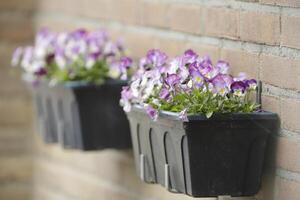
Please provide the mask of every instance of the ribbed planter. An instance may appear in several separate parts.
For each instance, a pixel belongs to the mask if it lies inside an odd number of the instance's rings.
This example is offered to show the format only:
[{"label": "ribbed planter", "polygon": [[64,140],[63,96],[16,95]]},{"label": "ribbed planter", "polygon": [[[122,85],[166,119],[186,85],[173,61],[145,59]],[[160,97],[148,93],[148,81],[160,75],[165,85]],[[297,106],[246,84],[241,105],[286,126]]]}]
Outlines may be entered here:
[{"label": "ribbed planter", "polygon": [[134,106],[131,112],[127,114],[130,123],[132,139],[137,172],[143,181],[150,183],[158,183],[164,186],[170,191],[182,193],[195,197],[213,197],[221,195],[240,196],[249,196],[257,193],[260,187],[263,166],[266,147],[269,135],[276,133],[278,124],[278,118],[276,114],[267,112],[226,114],[216,114],[209,119],[201,115],[197,115],[189,116],[189,122],[182,122],[175,113],[167,112],[161,112],[157,121],[152,121],[140,107]]},{"label": "ribbed planter", "polygon": [[36,87],[33,88],[34,97],[36,102],[38,123],[45,142],[59,142],[63,147],[84,150],[93,150],[109,148],[122,149],[131,148],[131,142],[128,121],[122,109],[119,105],[120,94],[122,86],[126,85],[126,82],[118,80],[107,80],[105,83],[99,86],[77,82],[71,82],[61,85],[57,85],[53,87],[49,87],[47,83],[41,83]]}]

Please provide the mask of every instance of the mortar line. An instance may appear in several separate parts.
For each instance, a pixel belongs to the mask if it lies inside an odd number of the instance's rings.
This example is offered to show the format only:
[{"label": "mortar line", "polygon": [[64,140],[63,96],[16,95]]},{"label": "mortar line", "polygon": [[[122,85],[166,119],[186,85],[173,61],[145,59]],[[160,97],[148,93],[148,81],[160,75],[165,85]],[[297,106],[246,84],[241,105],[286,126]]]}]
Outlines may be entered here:
[{"label": "mortar line", "polygon": [[290,59],[300,58],[300,49],[289,47],[283,47],[266,44],[244,41],[235,40],[227,38],[207,36],[187,33],[154,27],[148,27],[140,25],[129,24],[125,24],[114,20],[105,20],[101,22],[97,20],[86,17],[81,17],[66,15],[67,14],[49,12],[45,13],[38,12],[36,13],[35,22],[39,19],[47,18],[51,18],[53,19],[57,18],[61,21],[62,17],[67,21],[76,21],[76,24],[88,24],[98,26],[103,26],[119,30],[125,30],[130,31],[150,33],[158,35],[164,37],[172,37],[180,39],[195,40],[199,41],[205,44],[213,45],[217,45],[219,47],[229,48],[230,44],[238,44],[239,48],[236,49],[241,49],[250,52],[264,53],[276,56],[287,57],[292,58]]}]

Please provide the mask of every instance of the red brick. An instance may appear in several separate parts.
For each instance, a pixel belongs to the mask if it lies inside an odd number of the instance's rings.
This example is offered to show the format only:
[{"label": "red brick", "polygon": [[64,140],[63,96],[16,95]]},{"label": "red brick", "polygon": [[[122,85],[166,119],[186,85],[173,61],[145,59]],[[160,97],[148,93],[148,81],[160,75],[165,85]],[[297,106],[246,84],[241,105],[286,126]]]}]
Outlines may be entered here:
[{"label": "red brick", "polygon": [[[7,43],[0,44],[0,70],[4,70],[4,68],[7,72],[9,68],[10,70],[11,68],[11,60],[14,49],[21,45],[25,45],[26,44],[18,43],[13,43],[13,44],[6,42]],[[3,73],[2,71],[1,75]]]},{"label": "red brick", "polygon": [[6,16],[1,16],[0,21],[0,27],[6,27],[0,29],[0,40],[4,41],[3,40],[15,42],[24,42],[24,41],[32,39],[33,35],[33,25],[31,19],[25,16],[12,15],[8,15]]},{"label": "red brick", "polygon": [[[84,0],[63,0],[58,2],[59,8],[62,9],[62,12],[65,13],[76,15],[80,15],[84,7],[84,3],[88,2]],[[99,1],[98,3],[100,3]],[[95,3],[94,5],[96,5]],[[90,3],[90,0],[89,1]]]},{"label": "red brick", "polygon": [[2,44],[4,45],[0,45],[0,94],[4,96],[9,96],[17,98],[23,96],[23,97],[27,96],[27,91],[25,85],[25,84],[22,80],[21,76],[22,72],[21,68],[17,67],[11,67],[11,58],[13,50],[17,45],[8,45]]},{"label": "red brick", "polygon": [[9,182],[11,183],[1,184],[0,191],[0,199],[7,200],[26,200],[31,199],[31,189],[32,189],[29,182],[27,183],[19,183]]},{"label": "red brick", "polygon": [[203,10],[203,17],[205,34],[207,35],[219,37],[231,38],[236,39],[238,36],[238,29],[239,13],[237,10],[225,8],[206,8],[204,9]]},{"label": "red brick", "polygon": [[71,194],[78,199],[92,199],[100,196],[104,199],[121,199],[128,200],[132,199],[132,194],[124,190],[119,190],[117,186],[111,183],[107,182],[99,177],[95,178],[93,174],[90,174],[85,171],[78,172],[79,169],[76,169],[71,166],[63,165],[57,162],[51,162],[47,161],[45,162],[40,162],[37,167],[38,173],[38,181],[50,188],[52,187],[56,188],[60,188],[61,191],[67,194]]},{"label": "red brick", "polygon": [[59,3],[63,3],[63,1],[57,0],[50,0],[52,1],[44,0],[39,0],[37,4],[36,5],[36,10],[38,10],[40,12],[50,11],[51,12],[57,12],[62,11],[63,7],[59,6],[62,5]]},{"label": "red brick", "polygon": [[109,12],[108,14],[110,19],[116,20],[120,22],[132,24],[139,24],[141,19],[140,20],[139,11],[139,6],[140,2],[136,0],[115,0],[110,2],[108,10]]},{"label": "red brick", "polygon": [[82,16],[85,16],[98,19],[108,19],[110,15],[109,7],[111,0],[90,0],[88,1],[83,1],[82,4],[83,5],[81,11],[80,11]]},{"label": "red brick", "polygon": [[84,10],[84,0],[62,0],[64,1],[56,0],[50,0],[52,1],[44,0],[39,0],[39,2],[37,4],[37,10],[40,12],[44,12],[68,14],[78,15],[79,14]]},{"label": "red brick", "polygon": [[28,11],[32,11],[34,8],[34,0],[1,0],[0,3],[0,10],[11,10]]},{"label": "red brick", "polygon": [[179,31],[195,34],[200,33],[201,31],[201,9],[199,6],[195,5],[174,4],[172,4],[168,12],[168,22],[170,26],[170,28],[174,30]]},{"label": "red brick", "polygon": [[279,179],[278,182],[278,189],[277,196],[276,200],[299,200],[300,194],[300,183],[283,179]]},{"label": "red brick", "polygon": [[240,14],[240,39],[242,40],[255,42],[269,44],[273,45],[279,43],[280,35],[280,16],[276,14],[250,11],[241,11]]},{"label": "red brick", "polygon": [[[44,25],[46,24],[48,28],[54,31],[62,31],[73,30],[77,28],[81,28],[84,26],[79,26],[77,22],[76,24],[76,21],[71,21],[71,22],[65,19],[66,18],[61,18],[59,21],[52,18],[43,17],[39,17],[39,15],[35,20],[35,25],[36,29],[38,29],[46,26]],[[84,27],[86,27],[85,25]]]},{"label": "red brick", "polygon": [[281,57],[269,55],[264,55],[264,53],[261,57],[261,78],[264,82],[277,86],[284,88],[299,90],[300,90],[300,67],[299,69],[300,63],[300,59],[292,59]]},{"label": "red brick", "polygon": [[172,56],[176,56],[183,53],[185,51],[186,41],[182,39],[170,38],[164,37],[161,37],[157,38],[157,41],[155,45],[155,48],[158,48],[165,52],[169,55]]},{"label": "red brick", "polygon": [[0,149],[1,155],[19,156],[23,155],[27,155],[31,153],[32,151],[32,140],[31,129],[30,131],[27,127],[27,131],[24,127],[13,127],[9,128],[0,128]]},{"label": "red brick", "polygon": [[[282,29],[281,38],[282,45],[296,48],[300,48],[300,36],[299,38],[300,32],[300,17],[286,16],[282,16],[281,21],[282,19],[282,26],[281,31]],[[299,3],[300,5],[300,1],[298,1]]]},{"label": "red brick", "polygon": [[275,97],[263,95],[262,98],[262,109],[267,110],[265,111],[270,111],[275,113],[280,114],[280,101],[278,97]]},{"label": "red brick", "polygon": [[[49,158],[45,156],[41,157],[37,160],[36,173],[36,184],[48,188],[59,188],[62,194],[70,194],[79,199],[93,199],[100,196],[105,199],[147,199],[145,198],[154,199],[190,200],[193,198],[180,194],[174,194],[169,192],[159,185],[148,184],[141,182],[135,173],[134,165],[131,155],[123,157],[124,154],[120,152],[106,151],[99,153],[92,152],[88,153],[69,151],[58,151],[56,156],[48,160]],[[62,160],[57,160],[61,155],[63,155]],[[215,200],[215,198],[208,198],[205,200]],[[44,151],[49,151],[50,148],[45,148]],[[68,163],[69,160],[73,160],[73,163]],[[93,167],[94,171],[88,170]],[[129,159],[130,163],[125,161]],[[99,170],[99,165],[102,168]]]},{"label": "red brick", "polygon": [[156,2],[146,1],[141,4],[141,20],[142,25],[147,26],[152,26],[161,27],[165,28],[168,27],[167,18],[166,14],[168,10],[168,4],[161,2]]},{"label": "red brick", "polygon": [[222,49],[221,52],[221,58],[229,62],[231,67],[231,73],[232,71],[233,75],[237,75],[240,72],[246,72],[250,79],[251,78],[257,78],[258,76],[259,61],[259,57],[257,53],[253,53],[240,50],[236,49]]},{"label": "red brick", "polygon": [[20,98],[19,99],[11,97],[6,97],[2,96],[0,99],[0,114],[1,112],[0,119],[0,125],[7,126],[14,126],[12,125],[19,126],[23,126],[28,125],[32,123],[32,119],[33,113],[31,103]]},{"label": "red brick", "polygon": [[28,181],[31,179],[33,170],[33,161],[31,157],[27,156],[18,156],[16,157],[0,157],[0,161],[1,165],[0,170],[0,180],[3,181]]},{"label": "red brick", "polygon": [[299,157],[300,147],[300,143],[299,141],[283,137],[279,137],[278,140],[276,156],[276,162],[278,167],[292,171],[296,172],[300,172],[300,161]]},{"label": "red brick", "polygon": [[298,0],[260,0],[260,2],[264,4],[277,5],[281,6],[296,7],[300,7],[300,1]]},{"label": "red brick", "polygon": [[283,98],[281,102],[281,117],[283,128],[300,133],[300,125],[299,121],[300,117],[300,100],[291,99],[285,98]]},{"label": "red brick", "polygon": [[124,41],[129,55],[133,57],[138,59],[146,55],[146,53],[150,48],[154,48],[155,45],[157,40],[152,34],[146,33],[141,33],[125,32],[123,35]]}]

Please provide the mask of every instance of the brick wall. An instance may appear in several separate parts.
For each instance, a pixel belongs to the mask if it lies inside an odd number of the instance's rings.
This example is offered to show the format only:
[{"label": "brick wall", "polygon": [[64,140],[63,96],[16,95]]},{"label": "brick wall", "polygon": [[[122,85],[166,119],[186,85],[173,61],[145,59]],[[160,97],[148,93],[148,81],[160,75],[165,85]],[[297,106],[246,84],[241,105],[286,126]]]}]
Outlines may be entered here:
[{"label": "brick wall", "polygon": [[[115,36],[123,36],[131,56],[138,57],[144,55],[148,48],[160,48],[172,55],[180,54],[185,48],[192,48],[201,54],[209,53],[214,60],[220,58],[228,60],[233,67],[233,73],[244,71],[251,76],[263,81],[263,108],[278,113],[281,118],[281,131],[273,140],[273,144],[268,155],[268,160],[261,191],[255,197],[247,198],[233,198],[231,199],[284,200],[298,200],[300,195],[300,159],[297,154],[300,150],[300,5],[300,0],[294,0],[154,0],[36,0],[31,7],[23,1],[15,6],[14,2],[21,2],[17,0],[11,0],[0,5],[8,11],[0,14],[0,22],[9,28],[0,31],[1,38],[6,38],[1,44],[0,55],[6,58],[9,49],[18,43],[26,41],[31,37],[31,26],[39,27],[48,26],[56,30],[72,29],[78,27],[93,29],[100,27],[105,27]],[[54,145],[44,145],[37,140],[37,146],[34,152],[34,177],[33,198],[38,200],[57,199],[135,199],[139,200],[186,199],[192,199],[187,197],[166,192],[162,187],[154,185],[147,185],[139,181],[135,174],[131,152],[110,151],[83,153],[76,151],[64,151]],[[25,124],[27,128],[30,121],[25,113],[29,113],[27,96],[23,94],[23,87],[12,79],[1,78],[0,81],[11,85],[12,89],[0,85],[1,94],[0,109],[5,115],[0,117],[0,123],[8,125],[0,136],[0,142],[5,141],[5,137],[15,137],[11,141],[16,144],[23,134],[24,128],[15,128]],[[5,169],[15,171],[3,173],[19,177],[21,184],[6,187],[23,187],[24,174],[18,174],[27,164],[27,158],[19,168],[14,165],[14,160],[5,153],[4,159],[8,159]],[[2,150],[16,153],[23,158],[24,150],[18,145],[16,149]],[[33,6],[35,10],[32,24],[30,12]],[[6,71],[5,65],[9,64],[5,61],[0,69]],[[0,171],[0,180],[2,180],[2,171]],[[22,158],[17,160],[22,164]],[[6,184],[5,174],[3,179]]]},{"label": "brick wall", "polygon": [[20,79],[20,74],[10,68],[10,57],[14,48],[19,45],[28,43],[32,41],[33,31],[32,14],[34,6],[32,0],[24,0],[22,4],[17,0],[11,0],[7,1],[0,1],[0,86],[0,200],[29,200],[32,187],[32,171],[33,167],[32,150],[32,130],[31,126],[32,120],[32,112],[31,108],[30,97],[26,91],[24,86]]}]

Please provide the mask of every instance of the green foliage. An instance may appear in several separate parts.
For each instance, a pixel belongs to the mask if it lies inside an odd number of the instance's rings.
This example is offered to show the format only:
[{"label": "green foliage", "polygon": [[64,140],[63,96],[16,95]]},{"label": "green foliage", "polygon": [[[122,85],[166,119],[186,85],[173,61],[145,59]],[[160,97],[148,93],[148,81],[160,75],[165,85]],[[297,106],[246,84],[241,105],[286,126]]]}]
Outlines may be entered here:
[{"label": "green foliage", "polygon": [[243,96],[238,97],[231,94],[226,95],[228,96],[222,96],[218,94],[215,94],[208,90],[202,89],[195,89],[190,93],[183,93],[185,92],[176,93],[169,101],[163,100],[159,100],[159,106],[153,104],[153,98],[149,100],[149,103],[155,108],[160,110],[164,110],[174,112],[181,112],[184,108],[188,108],[187,113],[192,114],[205,114],[208,119],[215,113],[222,113],[253,112],[260,106],[255,103],[251,101],[249,97],[250,91]]},{"label": "green foliage", "polygon": [[83,80],[89,82],[91,82],[97,84],[102,84],[107,77],[108,75],[109,68],[107,65],[105,60],[98,60],[90,69],[85,66],[83,61],[79,58],[78,60],[68,67],[61,69],[57,66],[55,62],[52,62],[47,69],[48,69],[47,78],[49,79],[53,79],[58,82],[74,81],[78,81]]}]

